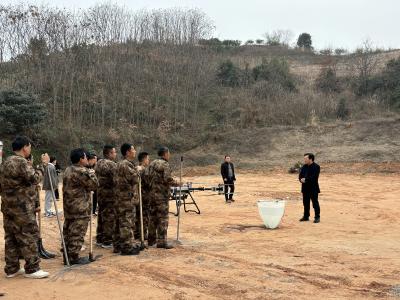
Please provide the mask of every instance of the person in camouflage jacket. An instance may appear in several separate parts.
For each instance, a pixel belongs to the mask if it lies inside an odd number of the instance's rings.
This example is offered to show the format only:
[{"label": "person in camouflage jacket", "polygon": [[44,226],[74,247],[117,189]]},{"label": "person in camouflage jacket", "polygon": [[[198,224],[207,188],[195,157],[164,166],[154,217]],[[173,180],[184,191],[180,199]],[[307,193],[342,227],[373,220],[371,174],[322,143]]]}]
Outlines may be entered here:
[{"label": "person in camouflage jacket", "polygon": [[139,174],[135,162],[136,151],[133,145],[125,143],[121,147],[121,153],[124,158],[122,161],[118,162],[114,178],[115,188],[115,202],[116,228],[113,245],[115,254],[121,252],[121,255],[137,255],[140,251],[140,245],[134,240],[135,220],[135,206],[139,203],[138,194],[138,185]]},{"label": "person in camouflage jacket", "polygon": [[63,226],[63,232],[69,260],[71,264],[84,264],[89,263],[88,257],[78,257],[81,250],[87,230],[91,212],[91,200],[90,193],[97,189],[98,183],[94,170],[86,168],[87,164],[86,152],[82,149],[75,149],[71,151],[70,159],[73,165],[66,168],[63,178],[63,207],[65,220]]},{"label": "person in camouflage jacket", "polygon": [[163,146],[158,152],[159,158],[150,163],[150,165],[146,168],[144,177],[148,186],[150,187],[149,197],[150,203],[150,216],[148,232],[148,245],[151,246],[155,244],[160,248],[170,249],[174,247],[167,243],[167,234],[169,218],[169,202],[171,186],[178,186],[179,184],[173,179],[171,169],[169,164],[170,154],[169,149]]},{"label": "person in camouflage jacket", "polygon": [[[140,152],[138,156],[139,165],[138,168],[139,174],[141,178],[141,187],[142,201],[143,223],[143,227],[144,239],[147,240],[148,233],[149,217],[149,194],[150,190],[148,184],[147,186],[146,181],[144,178],[144,173],[146,168],[150,163],[150,158],[149,153],[145,152]],[[139,204],[136,208],[135,233],[135,238],[140,238],[141,234],[140,229],[141,231],[140,224],[140,209]]]},{"label": "person in camouflage jacket", "polygon": [[[6,264],[4,269],[7,277],[14,277],[20,274],[25,274],[26,277],[33,278],[42,278],[47,277],[49,273],[40,270],[37,245],[38,229],[35,212],[37,203],[36,187],[40,182],[43,176],[44,169],[43,164],[49,163],[49,157],[46,153],[42,155],[42,164],[35,170],[27,160],[31,152],[31,143],[29,139],[25,137],[18,137],[12,142],[12,147],[15,154],[7,158],[0,167],[0,178],[1,210],[3,214],[3,222],[5,234],[5,260]],[[19,260],[20,254],[25,260],[25,268],[21,270]]]},{"label": "person in camouflage jacket", "polygon": [[114,205],[115,199],[114,178],[117,165],[115,161],[117,156],[117,153],[115,147],[110,145],[105,145],[103,148],[103,154],[104,158],[98,161],[95,167],[96,174],[99,184],[97,192],[98,204],[98,219],[97,234],[96,238],[97,244],[106,249],[112,247],[113,236],[115,229],[115,220]]}]

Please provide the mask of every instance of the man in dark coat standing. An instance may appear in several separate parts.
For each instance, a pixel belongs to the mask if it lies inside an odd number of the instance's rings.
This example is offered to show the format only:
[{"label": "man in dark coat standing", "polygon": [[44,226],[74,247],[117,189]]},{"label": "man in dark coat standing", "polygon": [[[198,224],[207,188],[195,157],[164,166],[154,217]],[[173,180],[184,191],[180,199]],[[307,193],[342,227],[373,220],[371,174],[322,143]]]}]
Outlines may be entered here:
[{"label": "man in dark coat standing", "polygon": [[231,158],[228,154],[227,156],[226,154],[224,163],[222,163],[221,168],[221,175],[223,179],[224,183],[224,191],[226,203],[230,203],[236,201],[233,199],[234,189],[235,191],[235,186],[234,184],[236,180],[234,166],[232,162],[231,164]]},{"label": "man in dark coat standing", "polygon": [[305,163],[301,169],[299,175],[299,180],[302,185],[301,193],[302,191],[303,197],[304,214],[300,221],[300,222],[309,221],[310,211],[310,199],[312,202],[315,213],[314,223],[320,223],[320,208],[318,200],[318,195],[320,192],[319,184],[318,182],[320,171],[320,166],[314,162],[315,156],[311,153],[306,153],[304,156],[304,161]]}]

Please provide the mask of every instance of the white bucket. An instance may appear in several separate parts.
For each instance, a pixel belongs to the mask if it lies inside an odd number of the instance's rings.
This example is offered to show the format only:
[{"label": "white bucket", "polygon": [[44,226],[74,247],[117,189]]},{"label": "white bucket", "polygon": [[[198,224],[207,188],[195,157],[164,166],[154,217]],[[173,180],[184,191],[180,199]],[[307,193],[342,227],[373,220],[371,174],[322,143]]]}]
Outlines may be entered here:
[{"label": "white bucket", "polygon": [[259,213],[266,227],[270,229],[274,229],[278,227],[284,214],[285,208],[285,201],[283,200],[260,200],[259,199],[258,204]]}]

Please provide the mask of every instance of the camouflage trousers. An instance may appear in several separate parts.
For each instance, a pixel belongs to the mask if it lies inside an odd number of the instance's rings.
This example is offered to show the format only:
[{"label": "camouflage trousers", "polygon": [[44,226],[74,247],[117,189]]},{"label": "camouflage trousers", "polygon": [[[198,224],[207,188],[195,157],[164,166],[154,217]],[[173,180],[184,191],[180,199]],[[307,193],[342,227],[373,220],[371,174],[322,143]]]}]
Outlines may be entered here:
[{"label": "camouflage trousers", "polygon": [[[148,199],[143,198],[142,202],[143,220],[143,230],[145,239],[147,239],[148,233],[149,219],[150,211],[150,207]],[[134,234],[135,238],[140,240],[141,236],[140,217],[140,205],[137,205],[136,208],[135,230]]]},{"label": "camouflage trousers", "polygon": [[96,234],[96,239],[97,243],[111,244],[113,240],[113,236],[115,229],[115,219],[116,219],[115,215],[114,204],[112,200],[112,195],[106,194],[99,191],[98,196],[98,216],[97,220],[98,222]]},{"label": "camouflage trousers", "polygon": [[133,248],[138,246],[134,238],[135,225],[136,213],[136,206],[129,206],[131,207],[125,206],[127,207],[115,207],[116,220],[115,231],[113,240],[114,248],[118,250],[123,252],[131,250]]},{"label": "camouflage trousers", "polygon": [[163,201],[151,199],[150,204],[149,224],[148,231],[148,240],[149,244],[153,244],[155,242],[159,245],[164,245],[167,241],[167,234],[169,218],[169,200],[161,200]]},{"label": "camouflage trousers", "polygon": [[63,233],[67,250],[68,256],[70,260],[75,260],[79,258],[79,254],[81,250],[88,227],[89,223],[89,217],[85,217],[77,219],[65,219],[63,226]]},{"label": "camouflage trousers", "polygon": [[28,274],[34,273],[40,269],[39,265],[40,261],[38,254],[37,241],[38,243],[38,228],[34,214],[13,214],[3,213],[3,223],[5,235],[5,259],[6,265],[4,269],[6,274],[10,275],[17,272],[20,268],[19,257],[22,256],[25,260],[25,272]]}]

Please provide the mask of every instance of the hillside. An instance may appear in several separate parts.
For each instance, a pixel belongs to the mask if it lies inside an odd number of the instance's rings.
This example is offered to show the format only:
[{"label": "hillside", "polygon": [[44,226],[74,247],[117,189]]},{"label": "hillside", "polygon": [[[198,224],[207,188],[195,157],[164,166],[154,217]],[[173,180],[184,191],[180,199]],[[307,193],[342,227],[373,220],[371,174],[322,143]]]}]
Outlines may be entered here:
[{"label": "hillside", "polygon": [[237,163],[239,168],[253,170],[266,170],[277,166],[287,169],[302,159],[302,154],[310,151],[315,153],[319,162],[326,163],[335,162],[339,163],[352,162],[400,162],[400,116],[387,118],[371,119],[348,122],[319,123],[311,125],[295,127],[291,126],[278,126],[253,130],[219,132],[207,145],[188,152],[186,165],[215,165],[222,160],[225,153],[229,153]]},{"label": "hillside", "polygon": [[[356,53],[341,56],[323,55],[302,49],[279,46],[227,44],[212,38],[212,27],[207,16],[199,10],[181,9],[125,12],[117,5],[107,4],[76,12],[50,7],[10,6],[0,12],[4,25],[0,38],[0,52],[9,59],[0,63],[0,139],[7,142],[20,133],[31,137],[38,151],[47,151],[55,155],[65,164],[70,150],[76,146],[99,151],[105,143],[119,144],[129,142],[152,153],[161,145],[169,146],[173,152],[190,155],[200,165],[215,164],[226,151],[246,157],[242,165],[280,164],[283,159],[293,160],[308,147],[323,155],[320,159],[339,160],[339,146],[348,145],[343,158],[350,160],[398,160],[396,152],[381,139],[397,141],[390,127],[399,125],[396,120],[400,107],[400,51],[378,51],[365,48]],[[114,17],[114,22],[102,23],[100,19]],[[47,24],[53,31],[47,31],[37,25]],[[312,144],[300,142],[310,137]],[[141,28],[137,20],[146,21]],[[371,140],[361,135],[372,134]],[[65,32],[61,28],[76,28]],[[381,132],[373,131],[376,124]],[[351,147],[359,149],[353,153]]]},{"label": "hillside", "polygon": [[[286,47],[274,46],[260,46],[243,46],[232,55],[233,60],[243,67],[248,63],[252,67],[260,64],[263,58],[284,58],[289,61],[291,71],[302,78],[312,82],[316,79],[320,72],[325,68],[334,64],[337,69],[338,75],[342,77],[351,75],[350,65],[354,59],[354,55],[350,54],[338,56],[336,55],[324,55],[298,49],[287,49]],[[381,51],[372,55],[377,61],[377,72],[384,68],[388,61],[399,58],[400,56],[400,49],[395,50]]]},{"label": "hillside", "polygon": [[[283,109],[274,112],[275,117],[279,113],[282,119],[286,119],[291,125],[270,124],[266,126],[258,125],[237,127],[226,123],[221,125],[213,124],[209,114],[204,124],[199,127],[186,126],[178,130],[171,128],[171,120],[165,120],[166,127],[157,126],[153,129],[148,127],[143,130],[133,127],[132,131],[134,142],[138,147],[154,153],[157,144],[168,144],[175,153],[183,154],[187,157],[186,166],[201,166],[218,164],[225,152],[233,155],[242,169],[254,169],[275,166],[287,167],[301,159],[301,154],[306,151],[312,151],[316,153],[320,161],[372,161],[379,162],[400,160],[398,149],[400,142],[400,119],[395,112],[380,112],[373,108],[374,112],[372,118],[368,118],[368,110],[358,110],[354,106],[353,118],[346,121],[332,120],[314,115],[309,111],[304,114],[303,120],[290,122],[293,115]],[[261,61],[263,57],[286,57],[290,63],[292,72],[306,81],[305,86],[312,84],[320,70],[326,67],[325,61],[331,58],[307,53],[300,53],[296,50],[285,50],[284,55],[275,48],[272,53],[270,47],[246,47],[235,57],[248,61],[250,56],[255,61]],[[67,163],[68,150],[74,145],[82,144],[86,147],[99,151],[103,142],[111,142],[117,144],[125,140],[123,136],[129,136],[118,130],[111,129],[105,132],[106,136],[88,133],[87,139],[82,135],[70,144],[68,137],[71,131],[66,132],[65,123],[60,130],[66,134],[62,140],[58,140],[58,136],[52,134],[45,139],[54,139],[52,143],[43,142],[43,138],[36,138],[37,153],[44,151],[56,154],[64,164]],[[385,53],[378,54],[379,61],[383,63],[400,55],[400,51],[393,51]],[[0,136],[7,146],[13,135],[4,135]],[[161,59],[157,49],[150,52],[156,60]],[[301,105],[299,102],[304,95],[299,94],[294,105]],[[345,58],[340,58],[339,66],[345,67]],[[322,103],[318,99],[318,94],[312,94],[316,103]],[[242,90],[236,97],[245,97]],[[211,109],[208,103],[205,109]],[[172,133],[173,140],[168,140]],[[9,149],[5,149],[6,153],[10,153]],[[216,62],[222,58],[215,58]]]}]

